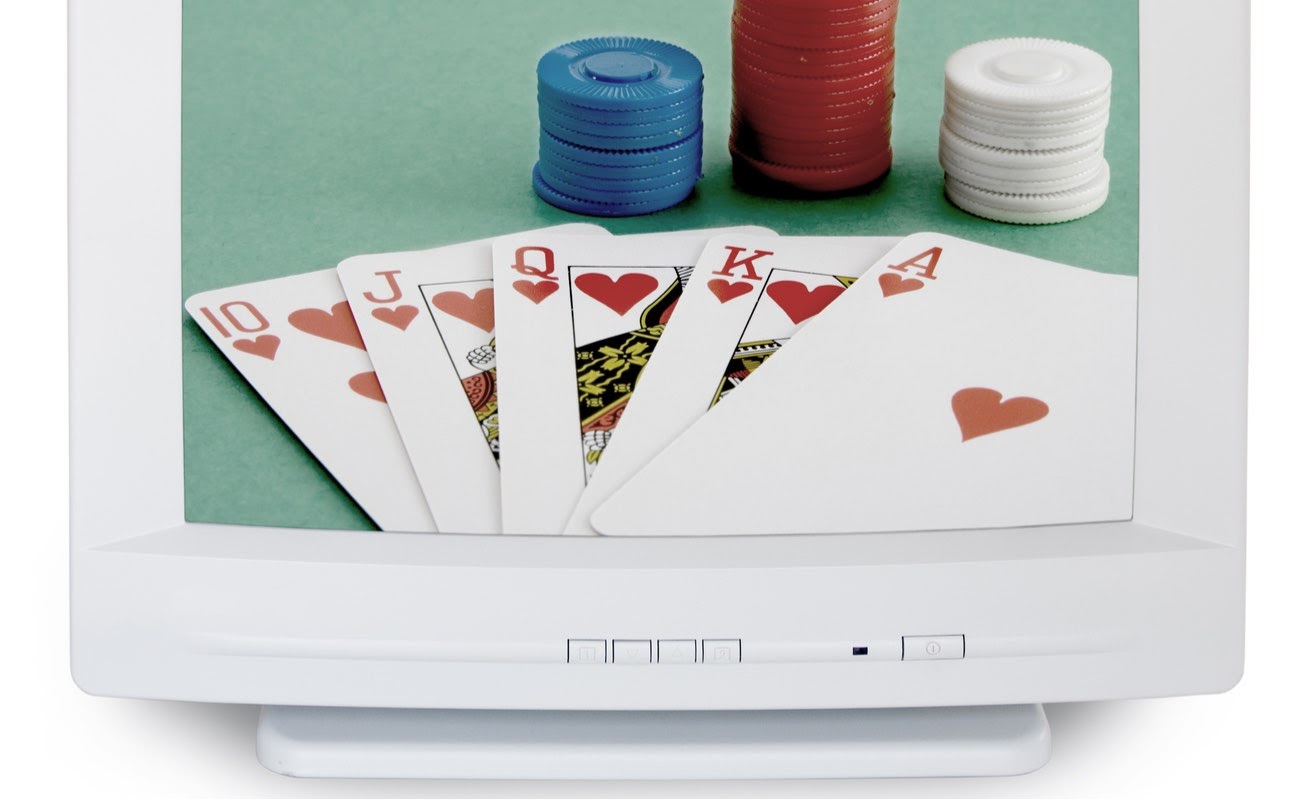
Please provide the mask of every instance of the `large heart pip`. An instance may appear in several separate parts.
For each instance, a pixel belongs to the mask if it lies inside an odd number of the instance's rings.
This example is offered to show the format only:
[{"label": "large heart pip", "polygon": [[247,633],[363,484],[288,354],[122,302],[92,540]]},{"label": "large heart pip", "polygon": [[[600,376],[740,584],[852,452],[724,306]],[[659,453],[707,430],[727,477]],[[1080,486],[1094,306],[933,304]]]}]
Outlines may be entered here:
[{"label": "large heart pip", "polygon": [[330,311],[314,308],[301,309],[290,313],[288,320],[292,326],[305,333],[359,349],[365,351],[365,346],[347,300],[332,305]]},{"label": "large heart pip", "polygon": [[432,296],[431,301],[433,306],[454,317],[475,326],[488,333],[495,329],[494,310],[494,289],[484,288],[477,292],[472,298],[462,292],[454,291],[445,291]]},{"label": "large heart pip", "polygon": [[1049,406],[1041,400],[1029,397],[1017,397],[1004,400],[1001,392],[986,388],[966,388],[954,394],[951,402],[953,413],[957,420],[964,442],[983,436],[1031,424],[1041,420],[1049,414]]},{"label": "large heart pip", "polygon": [[578,290],[614,311],[621,316],[626,314],[639,303],[659,288],[659,281],[653,276],[642,273],[625,273],[614,279],[604,273],[584,273],[576,278],[574,284]]},{"label": "large heart pip", "polygon": [[822,312],[825,308],[846,290],[842,285],[823,285],[810,289],[800,281],[778,281],[768,285],[767,294],[786,314],[794,324],[798,325]]},{"label": "large heart pip", "polygon": [[386,403],[386,399],[376,374],[373,370],[352,376],[348,382],[349,387],[357,394],[377,402]]}]

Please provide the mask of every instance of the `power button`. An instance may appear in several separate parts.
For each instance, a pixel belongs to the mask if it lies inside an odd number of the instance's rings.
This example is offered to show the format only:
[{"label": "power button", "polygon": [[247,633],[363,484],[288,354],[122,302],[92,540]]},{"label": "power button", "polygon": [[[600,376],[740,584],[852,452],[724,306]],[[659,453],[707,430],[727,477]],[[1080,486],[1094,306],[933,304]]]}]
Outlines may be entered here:
[{"label": "power button", "polygon": [[903,660],[908,661],[933,660],[951,660],[964,658],[965,652],[965,646],[964,635],[920,636],[903,637]]}]

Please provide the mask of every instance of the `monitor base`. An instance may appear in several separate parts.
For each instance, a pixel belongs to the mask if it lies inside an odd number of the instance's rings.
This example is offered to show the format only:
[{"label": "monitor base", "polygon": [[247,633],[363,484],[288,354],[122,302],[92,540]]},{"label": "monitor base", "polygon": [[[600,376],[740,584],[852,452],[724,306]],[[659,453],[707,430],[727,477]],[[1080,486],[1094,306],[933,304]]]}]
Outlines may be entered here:
[{"label": "monitor base", "polygon": [[464,779],[760,779],[984,776],[1024,774],[1042,767],[1050,757],[1050,733],[1041,705],[1005,706],[908,709],[753,711],[488,711],[264,707],[258,724],[257,747],[259,761],[271,771],[295,777]]}]

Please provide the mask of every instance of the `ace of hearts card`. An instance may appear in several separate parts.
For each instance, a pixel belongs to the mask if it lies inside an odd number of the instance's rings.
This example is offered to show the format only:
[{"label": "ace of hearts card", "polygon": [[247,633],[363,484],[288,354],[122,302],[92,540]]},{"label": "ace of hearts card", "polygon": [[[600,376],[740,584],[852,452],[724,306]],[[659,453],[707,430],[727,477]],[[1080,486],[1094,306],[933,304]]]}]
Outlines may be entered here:
[{"label": "ace of hearts card", "polygon": [[1136,360],[1137,282],[1133,277],[1096,273],[942,235],[925,232],[908,237],[748,379],[614,493],[590,518],[598,532],[614,535],[724,535],[865,532],[1017,527],[1125,520],[1132,517]]},{"label": "ace of hearts card", "polygon": [[[497,334],[498,396],[501,419],[501,486],[502,528],[508,534],[561,534],[580,492],[596,469],[638,379],[651,358],[707,240],[722,229],[614,237],[524,235],[498,239],[493,245]],[[764,228],[746,228],[750,233],[770,233]]]}]

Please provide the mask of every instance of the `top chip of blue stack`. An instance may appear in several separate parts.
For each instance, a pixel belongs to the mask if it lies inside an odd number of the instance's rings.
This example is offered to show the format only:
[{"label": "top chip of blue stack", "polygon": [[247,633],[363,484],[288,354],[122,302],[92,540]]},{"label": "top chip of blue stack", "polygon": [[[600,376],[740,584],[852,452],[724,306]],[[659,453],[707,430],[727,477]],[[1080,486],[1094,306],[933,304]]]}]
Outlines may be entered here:
[{"label": "top chip of blue stack", "polygon": [[696,98],[702,93],[703,69],[699,60],[691,53],[677,46],[656,40],[634,37],[599,37],[572,42],[551,50],[542,57],[537,67],[539,97],[591,110],[617,112],[638,111],[671,105]]},{"label": "top chip of blue stack", "polygon": [[602,37],[563,44],[544,55],[538,63],[538,106],[541,129],[540,158],[533,176],[535,191],[550,204],[579,213],[601,216],[627,216],[650,213],[676,205],[691,194],[700,175],[702,151],[703,69],[698,59],[680,47],[655,40],[630,37]]}]

